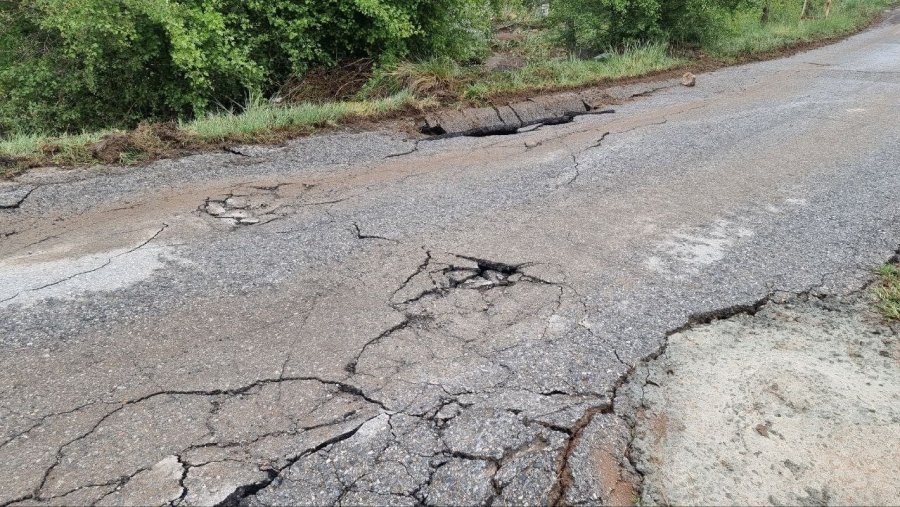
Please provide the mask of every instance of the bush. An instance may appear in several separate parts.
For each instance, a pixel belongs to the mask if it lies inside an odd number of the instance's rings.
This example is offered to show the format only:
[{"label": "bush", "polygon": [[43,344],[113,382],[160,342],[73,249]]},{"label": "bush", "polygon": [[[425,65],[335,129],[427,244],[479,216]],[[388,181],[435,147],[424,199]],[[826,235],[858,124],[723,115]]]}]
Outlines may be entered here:
[{"label": "bush", "polygon": [[556,25],[560,40],[572,52],[589,52],[594,54],[634,43],[655,42],[676,42],[684,44],[695,44],[700,42],[709,34],[719,28],[727,13],[734,10],[742,4],[743,0],[557,0],[551,4],[550,22]]},{"label": "bush", "polygon": [[226,15],[204,6],[172,2],[97,0],[60,1],[50,0],[33,0],[20,2],[6,2],[1,8],[7,29],[2,35],[5,64],[0,73],[0,129],[8,131],[69,130],[133,124],[141,119],[178,114],[205,107],[213,97],[241,93],[244,87],[259,81],[266,71],[247,57],[249,52],[237,45],[226,24]]},{"label": "bush", "polygon": [[331,64],[348,57],[375,57],[385,61],[408,56],[442,55],[467,61],[484,55],[489,20],[487,0],[166,0],[0,0],[0,132],[70,131],[111,127],[129,127],[144,119],[183,117],[204,113],[214,104],[240,100],[249,93],[267,94],[292,73],[303,73],[311,65]]},{"label": "bush", "polygon": [[[833,9],[829,17],[824,17],[824,0],[810,1],[808,13],[809,18],[801,21],[802,1],[772,0],[741,10],[728,21],[726,28],[704,41],[704,51],[714,57],[732,59],[754,54],[776,51],[798,43],[845,35],[863,27],[873,19],[884,9],[894,4],[894,0],[845,0],[833,3]],[[763,5],[768,15],[763,22]]]}]

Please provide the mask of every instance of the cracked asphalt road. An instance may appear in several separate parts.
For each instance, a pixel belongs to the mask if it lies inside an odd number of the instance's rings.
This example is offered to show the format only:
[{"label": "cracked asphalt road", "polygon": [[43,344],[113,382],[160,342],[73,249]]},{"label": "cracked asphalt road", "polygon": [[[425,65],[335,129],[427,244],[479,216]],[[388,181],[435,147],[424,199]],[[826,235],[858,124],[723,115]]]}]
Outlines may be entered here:
[{"label": "cracked asphalt road", "polygon": [[617,390],[634,366],[659,353],[669,334],[696,315],[749,305],[776,294],[853,292],[900,246],[900,18],[896,15],[880,26],[838,44],[778,60],[700,74],[695,88],[645,85],[654,90],[607,113],[509,136],[412,141],[392,132],[341,133],[295,141],[281,147],[247,147],[133,168],[31,171],[0,189],[0,504],[617,504],[637,498],[641,479],[629,463],[630,427],[612,408]]}]

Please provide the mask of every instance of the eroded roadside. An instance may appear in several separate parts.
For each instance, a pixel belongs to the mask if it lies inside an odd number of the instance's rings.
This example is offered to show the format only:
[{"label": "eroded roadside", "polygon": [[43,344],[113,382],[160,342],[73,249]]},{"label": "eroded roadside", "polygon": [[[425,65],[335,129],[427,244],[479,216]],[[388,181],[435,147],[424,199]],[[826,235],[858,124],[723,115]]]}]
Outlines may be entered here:
[{"label": "eroded roadside", "polygon": [[632,425],[634,438],[629,454],[641,481],[641,505],[724,504],[774,505],[892,505],[900,495],[900,341],[900,325],[886,321],[874,310],[874,299],[869,290],[840,295],[801,295],[742,309],[730,317],[671,333],[659,356],[636,367],[627,386],[619,391],[615,410]]}]

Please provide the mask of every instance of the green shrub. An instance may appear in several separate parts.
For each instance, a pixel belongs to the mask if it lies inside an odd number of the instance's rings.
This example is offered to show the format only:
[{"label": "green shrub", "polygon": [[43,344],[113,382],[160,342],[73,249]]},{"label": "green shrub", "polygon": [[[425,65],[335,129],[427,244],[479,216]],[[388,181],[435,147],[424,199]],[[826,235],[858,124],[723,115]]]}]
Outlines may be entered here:
[{"label": "green shrub", "polygon": [[[830,17],[824,17],[824,0],[811,1],[809,7],[810,19],[800,20],[802,1],[772,0],[742,9],[727,21],[726,26],[704,41],[703,50],[714,57],[733,59],[748,55],[780,50],[795,44],[848,34],[863,27],[884,9],[894,4],[894,0],[848,0],[834,1]],[[767,6],[767,21],[762,21],[763,6]]]},{"label": "green shrub", "polygon": [[7,2],[0,8],[7,23],[2,35],[5,64],[0,74],[0,130],[13,131],[53,130],[62,131],[132,124],[143,118],[181,114],[206,107],[213,97],[234,94],[260,80],[265,73],[230,36],[224,15],[199,2],[196,6],[183,3],[130,0],[32,0],[20,2]]},{"label": "green shrub", "polygon": [[365,56],[388,60],[409,56],[446,56],[460,60],[476,59],[485,53],[489,17],[489,0],[7,0],[0,0],[0,132],[66,131],[131,126],[144,119],[183,117],[202,114],[216,103],[227,104],[241,99],[249,93],[269,93],[292,73],[302,73],[308,66],[334,63],[345,58]]},{"label": "green shrub", "polygon": [[560,41],[571,51],[582,53],[588,52],[594,54],[606,51],[611,47],[621,47],[628,44],[657,41],[696,44],[721,26],[728,13],[743,4],[744,0],[557,0],[551,4],[550,22],[556,27]]}]

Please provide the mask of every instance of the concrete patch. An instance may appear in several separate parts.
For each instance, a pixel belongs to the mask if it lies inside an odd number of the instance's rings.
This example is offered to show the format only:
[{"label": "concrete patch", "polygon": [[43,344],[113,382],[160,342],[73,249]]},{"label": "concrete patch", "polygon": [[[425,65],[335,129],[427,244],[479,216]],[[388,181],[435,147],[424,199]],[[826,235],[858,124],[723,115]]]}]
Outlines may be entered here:
[{"label": "concrete patch", "polygon": [[900,359],[900,336],[874,316],[867,301],[861,297],[850,300],[826,299],[763,307],[757,315],[742,315],[672,335],[665,353],[634,377],[642,380],[630,386],[636,424],[634,451],[638,470],[644,474],[643,504],[856,505],[893,504],[900,496]]},{"label": "concrete patch", "polygon": [[743,239],[753,236],[754,232],[746,227],[742,227],[727,220],[722,219],[705,226],[674,232],[657,247],[657,255],[651,256],[646,261],[647,266],[661,273],[677,272],[684,269],[693,270],[721,261],[734,244]]},{"label": "concrete patch", "polygon": [[84,255],[78,258],[41,260],[40,255],[16,257],[0,261],[0,308],[13,304],[30,305],[52,298],[69,299],[90,292],[111,291],[127,287],[149,278],[154,272],[165,265],[165,261],[173,259],[171,247],[148,244],[165,226],[156,231],[148,230],[149,239],[134,247]]}]

